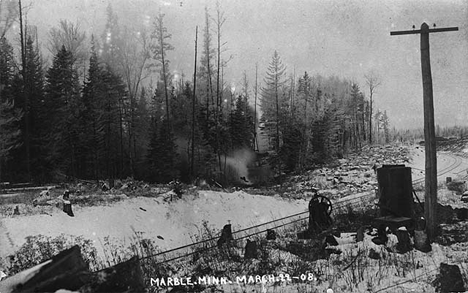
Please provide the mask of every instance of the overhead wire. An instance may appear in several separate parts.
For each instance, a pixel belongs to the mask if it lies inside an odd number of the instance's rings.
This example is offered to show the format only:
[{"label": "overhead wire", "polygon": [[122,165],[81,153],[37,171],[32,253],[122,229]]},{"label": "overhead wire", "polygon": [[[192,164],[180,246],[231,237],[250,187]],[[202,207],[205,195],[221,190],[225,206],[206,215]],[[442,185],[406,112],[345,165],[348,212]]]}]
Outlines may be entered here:
[{"label": "overhead wire", "polygon": [[[278,228],[287,226],[308,219],[308,217],[301,217],[284,223],[284,220],[310,213],[307,209],[306,211],[301,212],[290,215],[263,223],[248,227],[232,232],[233,235],[238,234],[243,232],[272,224],[279,221],[281,223],[272,227],[263,229],[234,239],[235,240],[240,240],[264,233],[269,230],[274,230]],[[201,244],[209,243],[217,240],[219,236],[215,237],[211,237],[207,239],[160,252],[145,256],[139,257],[138,260],[142,260],[156,257],[192,247],[195,247]],[[364,198],[372,196],[374,194],[370,191],[356,197],[352,197],[342,200],[336,200],[333,204],[337,210],[346,203],[349,205],[353,205],[361,202]],[[172,258],[166,258],[156,264],[165,263],[190,256],[195,254],[204,252],[219,247],[216,245],[213,245],[195,250],[191,252],[179,255]],[[441,176],[460,166],[462,160],[454,156],[454,161],[447,167],[438,172],[438,176]],[[417,179],[412,181],[412,183],[417,183],[422,179]],[[100,271],[105,269],[101,269]]]}]

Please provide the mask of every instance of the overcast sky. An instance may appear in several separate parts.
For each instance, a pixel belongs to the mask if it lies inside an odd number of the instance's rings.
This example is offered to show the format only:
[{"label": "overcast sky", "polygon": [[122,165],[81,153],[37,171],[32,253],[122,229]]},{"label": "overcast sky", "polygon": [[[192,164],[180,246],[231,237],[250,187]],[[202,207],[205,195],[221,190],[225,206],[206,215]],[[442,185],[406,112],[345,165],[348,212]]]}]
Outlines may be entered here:
[{"label": "overcast sky", "polygon": [[[434,33],[430,35],[431,56],[436,122],[441,125],[468,125],[468,0],[417,0],[388,1],[327,0],[221,0],[221,6],[227,18],[223,33],[223,38],[228,49],[225,54],[233,56],[225,73],[228,81],[239,86],[244,69],[252,83],[255,77],[255,62],[259,67],[259,74],[262,79],[274,50],[277,50],[290,73],[303,74],[305,70],[311,75],[320,74],[326,76],[335,75],[356,81],[368,96],[368,90],[365,84],[364,75],[372,70],[381,76],[382,84],[375,92],[376,107],[387,111],[392,125],[401,128],[423,127],[422,92],[422,82],[420,60],[420,35],[390,36],[390,30],[411,30],[414,24],[418,30],[424,21],[432,27],[434,23],[438,28],[458,26],[459,32]],[[161,6],[166,16],[167,27],[172,36],[172,45],[176,48],[170,55],[172,69],[190,76],[193,72],[193,52],[195,25],[204,26],[204,7],[208,6],[214,15],[215,0],[111,0],[112,5],[124,23],[137,23],[153,17]],[[105,19],[105,9],[109,0],[40,0],[33,3],[28,12],[28,22],[38,26],[41,43],[48,43],[44,37],[50,28],[57,25],[60,19],[67,19],[73,22],[78,22],[87,33],[101,35]]]}]

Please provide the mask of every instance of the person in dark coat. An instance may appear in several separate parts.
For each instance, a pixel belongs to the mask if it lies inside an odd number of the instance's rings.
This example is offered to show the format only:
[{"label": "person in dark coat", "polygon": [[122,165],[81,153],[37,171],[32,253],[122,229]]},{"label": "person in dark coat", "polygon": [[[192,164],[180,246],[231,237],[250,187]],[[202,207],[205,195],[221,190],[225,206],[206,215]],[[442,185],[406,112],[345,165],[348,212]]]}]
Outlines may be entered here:
[{"label": "person in dark coat", "polygon": [[64,192],[63,199],[63,211],[71,217],[75,217],[74,216],[69,198],[70,193],[69,190],[67,190]]}]

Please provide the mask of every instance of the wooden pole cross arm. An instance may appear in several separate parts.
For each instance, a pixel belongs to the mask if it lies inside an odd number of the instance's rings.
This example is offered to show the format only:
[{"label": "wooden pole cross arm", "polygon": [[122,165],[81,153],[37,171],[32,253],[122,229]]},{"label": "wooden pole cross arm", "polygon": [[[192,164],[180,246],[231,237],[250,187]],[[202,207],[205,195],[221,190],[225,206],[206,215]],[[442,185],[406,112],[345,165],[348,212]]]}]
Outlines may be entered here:
[{"label": "wooden pole cross arm", "polygon": [[[390,32],[390,35],[400,35],[415,34],[419,34],[423,32],[422,30],[407,30],[405,31],[394,31]],[[452,31],[458,31],[458,27],[450,27],[446,28],[435,28],[429,29],[429,33],[441,32]]]}]

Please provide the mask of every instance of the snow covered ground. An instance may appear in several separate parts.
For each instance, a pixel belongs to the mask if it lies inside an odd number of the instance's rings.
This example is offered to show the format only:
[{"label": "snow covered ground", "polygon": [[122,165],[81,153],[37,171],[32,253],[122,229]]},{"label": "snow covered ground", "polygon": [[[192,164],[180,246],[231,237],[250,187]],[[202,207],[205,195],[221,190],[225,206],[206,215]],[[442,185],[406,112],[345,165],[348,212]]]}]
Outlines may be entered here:
[{"label": "snow covered ground", "polygon": [[[466,158],[449,153],[450,152],[439,151],[437,154],[437,168],[439,177],[438,178],[438,182],[445,182],[445,177],[452,177],[453,179],[462,178],[466,178],[468,167],[468,161]],[[415,180],[424,179],[425,161],[425,154],[424,147],[418,146],[410,148],[411,156],[411,161],[407,166],[412,168],[412,179]]]},{"label": "snow covered ground", "polygon": [[[174,201],[169,200],[169,194],[156,197],[133,197],[111,204],[87,207],[73,206],[75,217],[70,217],[57,208],[46,214],[37,214],[5,217],[0,220],[0,257],[5,259],[23,244],[27,236],[40,235],[55,237],[61,234],[79,236],[92,240],[101,258],[103,253],[103,244],[105,237],[110,237],[111,241],[130,244],[136,232],[141,232],[143,238],[153,239],[161,250],[165,250],[192,243],[193,236],[201,233],[205,220],[215,231],[220,231],[225,224],[231,223],[234,231],[307,210],[308,201],[304,199],[287,199],[276,196],[249,195],[241,190],[233,193],[199,190]],[[452,263],[461,263],[466,253],[466,245],[458,243],[447,248],[436,244],[430,254],[425,254],[415,251],[406,256],[402,256],[404,262],[421,262],[421,268],[409,270],[409,276],[382,278],[383,283],[372,287],[375,289],[390,286],[392,281],[403,281],[410,278],[415,280],[398,287],[399,292],[433,292],[427,282],[422,282],[424,275],[428,274],[432,278],[441,261]],[[445,182],[445,177],[464,178],[468,165],[467,159],[454,157],[451,153],[438,152],[438,170],[442,171],[453,168],[439,177],[439,182]],[[413,168],[413,181],[424,177],[424,147],[413,147],[411,151],[411,161],[406,165]],[[378,249],[366,240],[366,248],[354,247],[360,250]],[[391,267],[386,274],[392,274],[400,272],[398,267],[393,267],[394,273]],[[375,267],[364,271],[370,276],[374,273]],[[377,265],[380,269],[380,262],[371,260],[368,264]],[[336,277],[331,276],[340,272],[329,271],[331,281]],[[331,260],[323,266],[333,270],[330,266]],[[367,290],[362,286],[357,290]],[[341,274],[346,277],[348,271]],[[389,292],[395,292],[391,288]]]},{"label": "snow covered ground", "polygon": [[146,197],[131,198],[109,205],[103,206],[81,207],[73,206],[74,217],[70,217],[57,208],[52,214],[42,214],[26,216],[15,216],[1,219],[0,234],[0,257],[5,257],[21,246],[25,241],[25,237],[41,234],[47,236],[58,236],[63,233],[67,235],[82,236],[93,241],[99,253],[102,253],[102,245],[104,237],[108,236],[112,239],[128,243],[135,235],[135,231],[143,233],[142,237],[156,240],[158,246],[162,249],[168,249],[191,243],[191,235],[195,235],[202,231],[202,221],[207,221],[210,227],[221,230],[224,225],[230,222],[234,231],[307,210],[307,202],[303,200],[288,200],[277,197],[251,195],[241,191],[230,193],[200,190],[197,195],[190,195],[170,202],[167,197],[150,198]]}]

